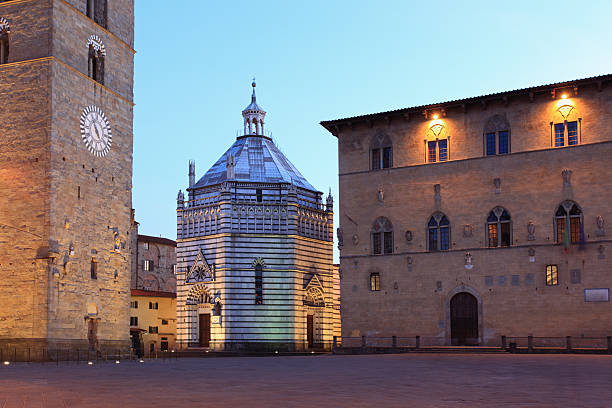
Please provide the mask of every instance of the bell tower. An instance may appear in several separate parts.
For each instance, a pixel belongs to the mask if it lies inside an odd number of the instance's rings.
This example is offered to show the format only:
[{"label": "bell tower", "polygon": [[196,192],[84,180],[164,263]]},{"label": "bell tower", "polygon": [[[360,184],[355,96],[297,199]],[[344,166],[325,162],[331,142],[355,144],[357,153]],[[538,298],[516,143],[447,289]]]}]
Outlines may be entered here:
[{"label": "bell tower", "polygon": [[0,109],[0,245],[0,345],[19,351],[28,348],[33,358],[58,348],[101,351],[108,349],[128,351],[129,345],[130,249],[133,125],[134,0],[25,0],[21,1],[0,1],[0,93],[3,99]]}]

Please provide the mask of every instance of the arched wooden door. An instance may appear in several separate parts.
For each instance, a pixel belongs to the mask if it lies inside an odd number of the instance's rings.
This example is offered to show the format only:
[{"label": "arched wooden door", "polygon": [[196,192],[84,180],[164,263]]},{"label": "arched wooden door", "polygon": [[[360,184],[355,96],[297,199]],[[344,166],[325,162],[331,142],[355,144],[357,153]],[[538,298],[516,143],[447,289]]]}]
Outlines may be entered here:
[{"label": "arched wooden door", "polygon": [[452,297],[450,304],[451,326],[451,345],[478,345],[478,301],[474,296],[466,292],[461,292]]}]

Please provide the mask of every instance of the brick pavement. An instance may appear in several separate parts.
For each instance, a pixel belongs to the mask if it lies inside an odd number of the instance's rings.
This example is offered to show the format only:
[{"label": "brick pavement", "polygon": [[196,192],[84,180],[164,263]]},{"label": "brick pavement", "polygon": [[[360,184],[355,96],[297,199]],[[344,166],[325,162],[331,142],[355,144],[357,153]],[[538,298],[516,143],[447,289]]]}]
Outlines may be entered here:
[{"label": "brick pavement", "polygon": [[246,407],[539,407],[612,407],[612,356],[574,355],[555,355],[403,354],[397,355],[335,356],[327,355],[291,357],[189,358],[168,361],[124,362],[120,364],[104,363],[92,365],[16,364],[0,367],[0,408],[25,407]]}]

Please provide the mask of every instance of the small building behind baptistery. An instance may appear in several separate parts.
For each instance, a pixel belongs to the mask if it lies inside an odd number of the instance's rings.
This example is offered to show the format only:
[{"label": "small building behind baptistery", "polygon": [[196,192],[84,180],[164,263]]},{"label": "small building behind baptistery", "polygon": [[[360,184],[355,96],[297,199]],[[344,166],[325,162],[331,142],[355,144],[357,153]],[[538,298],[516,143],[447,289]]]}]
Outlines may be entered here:
[{"label": "small building behind baptistery", "polygon": [[333,200],[330,194],[323,202],[323,194],[313,187],[288,160],[264,131],[265,111],[256,103],[254,81],[251,103],[243,110],[244,132],[210,169],[196,182],[195,162],[189,162],[189,184],[186,197],[179,190],[177,206],[177,340],[179,348],[208,348],[216,350],[301,350],[332,347],[333,335],[340,335],[339,285],[338,270],[332,263],[333,227]]},{"label": "small building behind baptistery", "polygon": [[433,345],[500,345],[504,336],[523,342],[530,336],[542,343],[564,345],[569,335],[576,346],[606,345],[606,336],[612,335],[612,310],[609,291],[612,284],[612,246],[607,222],[612,218],[612,168],[609,161],[612,154],[612,74],[464,99],[323,122],[323,126],[338,138],[340,201],[340,266],[342,273],[342,340],[353,336],[420,338]]}]

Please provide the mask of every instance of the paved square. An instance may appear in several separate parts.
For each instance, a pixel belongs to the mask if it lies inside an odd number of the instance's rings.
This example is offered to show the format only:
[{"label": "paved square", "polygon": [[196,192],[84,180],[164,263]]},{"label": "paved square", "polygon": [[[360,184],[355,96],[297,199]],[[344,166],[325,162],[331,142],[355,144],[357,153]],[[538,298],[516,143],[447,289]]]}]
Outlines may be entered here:
[{"label": "paved square", "polygon": [[612,407],[612,356],[576,355],[444,354],[403,354],[397,355],[335,356],[329,355],[289,357],[191,358],[167,361],[124,362],[120,364],[70,365],[39,364],[0,366],[0,408],[28,407],[333,407]]}]

